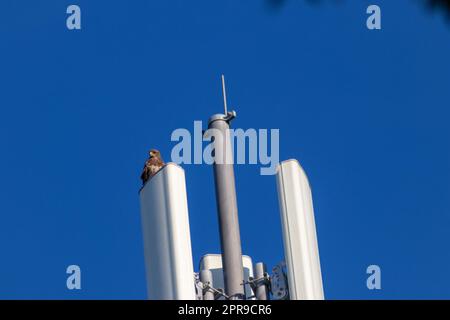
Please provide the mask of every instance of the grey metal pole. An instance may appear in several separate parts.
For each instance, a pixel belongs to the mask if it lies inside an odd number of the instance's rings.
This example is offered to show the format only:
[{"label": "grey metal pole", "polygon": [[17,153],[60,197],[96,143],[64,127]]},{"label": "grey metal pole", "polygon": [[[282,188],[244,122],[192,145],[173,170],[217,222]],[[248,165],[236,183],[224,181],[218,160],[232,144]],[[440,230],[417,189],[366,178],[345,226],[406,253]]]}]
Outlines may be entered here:
[{"label": "grey metal pole", "polygon": [[[209,287],[213,287],[212,274],[210,270],[201,270],[200,273],[200,281],[205,285]],[[208,290],[204,291],[203,298],[205,300],[214,300],[214,292],[210,289],[206,289]]]},{"label": "grey metal pole", "polygon": [[257,300],[269,300],[269,291],[264,279],[266,272],[266,266],[264,263],[260,262],[255,264],[255,278],[257,281],[255,291],[255,293]]},{"label": "grey metal pole", "polygon": [[[230,143],[229,128],[229,123],[235,116],[235,112],[228,112],[227,115],[221,114],[217,114],[211,117],[208,124],[208,129],[217,129],[215,130],[210,130],[213,136],[215,145],[214,172],[215,182],[216,198],[219,220],[222,255],[222,261],[225,289],[225,293],[233,300],[244,299],[244,276],[242,260],[242,253],[239,226],[233,162],[226,161],[232,159],[232,152]],[[222,140],[215,136],[215,132],[221,134]]]}]

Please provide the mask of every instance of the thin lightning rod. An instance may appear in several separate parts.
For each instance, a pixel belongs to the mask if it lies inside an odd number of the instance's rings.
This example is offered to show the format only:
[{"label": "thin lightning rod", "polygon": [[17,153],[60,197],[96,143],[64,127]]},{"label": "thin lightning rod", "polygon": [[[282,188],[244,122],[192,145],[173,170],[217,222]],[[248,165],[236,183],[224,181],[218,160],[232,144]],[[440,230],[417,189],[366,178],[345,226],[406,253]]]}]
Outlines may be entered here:
[{"label": "thin lightning rod", "polygon": [[222,89],[223,93],[224,109],[224,114],[227,115],[227,101],[226,94],[225,79],[223,73],[221,77],[222,79]]}]

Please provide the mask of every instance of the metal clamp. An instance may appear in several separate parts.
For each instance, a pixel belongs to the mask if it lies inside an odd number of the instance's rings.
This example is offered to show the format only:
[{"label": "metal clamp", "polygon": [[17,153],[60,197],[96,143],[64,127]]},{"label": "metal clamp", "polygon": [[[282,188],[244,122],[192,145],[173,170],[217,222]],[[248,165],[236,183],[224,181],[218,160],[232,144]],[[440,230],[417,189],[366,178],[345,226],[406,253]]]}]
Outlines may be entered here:
[{"label": "metal clamp", "polygon": [[287,278],[285,269],[286,265],[285,265],[284,261],[278,264],[272,269],[271,284],[271,292],[275,300],[289,300],[289,291]]}]

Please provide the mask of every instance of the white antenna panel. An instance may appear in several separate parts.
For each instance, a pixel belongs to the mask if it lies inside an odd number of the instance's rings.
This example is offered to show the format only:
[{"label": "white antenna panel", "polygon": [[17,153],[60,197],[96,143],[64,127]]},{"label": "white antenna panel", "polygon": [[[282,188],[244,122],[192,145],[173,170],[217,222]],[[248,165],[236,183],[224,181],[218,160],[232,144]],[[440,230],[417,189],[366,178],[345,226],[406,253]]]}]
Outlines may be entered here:
[{"label": "white antenna panel", "polygon": [[324,297],[317,239],[312,199],[311,191],[307,177],[297,160],[287,160],[278,165],[277,170],[277,186],[281,218],[286,265],[287,269],[290,300],[323,300]]},{"label": "white antenna panel", "polygon": [[196,300],[189,222],[184,169],[173,163],[169,163],[147,182],[140,192],[141,215],[144,243],[148,298],[152,300]]}]

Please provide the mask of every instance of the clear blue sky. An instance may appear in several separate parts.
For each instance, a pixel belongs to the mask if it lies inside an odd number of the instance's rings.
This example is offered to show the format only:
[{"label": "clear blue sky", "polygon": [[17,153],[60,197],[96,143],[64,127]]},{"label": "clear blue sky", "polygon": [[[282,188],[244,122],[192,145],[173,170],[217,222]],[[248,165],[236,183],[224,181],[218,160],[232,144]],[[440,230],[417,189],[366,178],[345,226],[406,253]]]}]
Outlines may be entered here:
[{"label": "clear blue sky", "polygon": [[[0,298],[145,299],[146,293],[138,192],[140,171],[149,148],[157,147],[168,161],[173,146],[169,136],[174,128],[193,128],[193,120],[207,120],[210,115],[221,111],[220,73],[227,76],[229,103],[239,112],[233,126],[243,128],[280,128],[281,159],[296,158],[301,162],[312,184],[325,293],[327,298],[450,298],[450,249],[450,128],[448,121],[450,114],[450,26],[443,12],[426,10],[419,1],[226,1],[60,1],[11,1],[0,2]],[[272,266],[283,259],[281,232],[274,176],[260,176],[258,166],[238,166],[236,174],[243,252]],[[212,170],[211,166],[185,166],[195,267],[203,254],[220,251]],[[375,3],[382,7],[382,31],[370,31],[365,27],[367,5]],[[65,24],[67,5],[77,3],[82,9],[82,31],[68,31]],[[79,264],[82,271],[82,290],[77,292],[66,290],[66,266]],[[366,266],[378,263],[382,271],[382,291],[369,291],[366,287]]]}]

